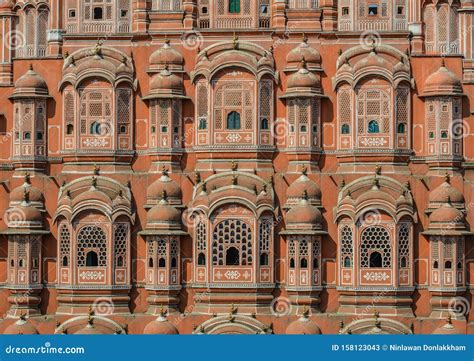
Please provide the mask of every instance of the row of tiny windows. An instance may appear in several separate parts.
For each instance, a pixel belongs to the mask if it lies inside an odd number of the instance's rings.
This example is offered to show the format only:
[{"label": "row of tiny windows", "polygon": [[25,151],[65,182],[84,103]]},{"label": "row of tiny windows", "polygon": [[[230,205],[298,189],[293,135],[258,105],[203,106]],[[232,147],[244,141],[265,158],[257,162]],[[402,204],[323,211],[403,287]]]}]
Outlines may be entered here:
[{"label": "row of tiny windows", "polygon": [[[374,120],[373,120],[368,123],[367,131],[369,134],[373,134],[380,133],[380,129],[378,121]],[[406,132],[406,124],[404,123],[400,123],[397,127],[397,133],[402,134]],[[341,134],[350,134],[350,128],[349,124],[343,124],[341,127]]]}]

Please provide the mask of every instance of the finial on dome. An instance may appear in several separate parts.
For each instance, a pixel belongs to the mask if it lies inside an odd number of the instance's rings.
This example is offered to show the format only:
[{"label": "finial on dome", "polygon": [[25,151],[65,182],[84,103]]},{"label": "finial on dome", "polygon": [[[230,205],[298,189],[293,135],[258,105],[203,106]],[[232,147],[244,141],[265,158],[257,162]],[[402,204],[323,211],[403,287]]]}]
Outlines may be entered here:
[{"label": "finial on dome", "polygon": [[19,319],[22,321],[26,321],[26,315],[24,311],[22,311],[19,316]]},{"label": "finial on dome", "polygon": [[164,44],[168,46],[169,46],[170,42],[170,40],[168,38],[167,34],[165,34]]},{"label": "finial on dome", "polygon": [[97,178],[94,176],[93,175],[91,182],[91,184],[92,188],[96,188],[97,186]]},{"label": "finial on dome", "polygon": [[25,187],[24,189],[23,196],[23,200],[25,203],[29,203],[29,192]]},{"label": "finial on dome", "polygon": [[340,184],[340,188],[344,188],[346,184],[345,185],[345,181],[343,178]]},{"label": "finial on dome", "polygon": [[308,199],[308,193],[306,189],[303,191],[303,199],[307,201]]},{"label": "finial on dome", "polygon": [[230,311],[229,309],[230,314],[236,314],[238,309],[237,310],[237,306],[236,308],[233,302],[230,307]]},{"label": "finial on dome", "polygon": [[448,315],[446,321],[446,322],[448,325],[452,325],[452,320],[451,315]]},{"label": "finial on dome", "polygon": [[345,325],[343,320],[342,319],[339,323],[340,330],[342,330],[343,329]]},{"label": "finial on dome", "polygon": [[452,196],[448,195],[447,199],[447,203],[450,207],[452,205],[451,201],[451,197]]},{"label": "finial on dome", "polygon": [[24,183],[29,184],[30,184],[30,175],[27,171],[24,176]]},{"label": "finial on dome", "polygon": [[304,305],[302,312],[302,317],[304,318],[308,318],[309,316],[309,307],[306,305]]},{"label": "finial on dome", "polygon": [[195,180],[196,184],[200,183],[201,181],[201,176],[200,172],[196,170],[194,176],[195,174]]},{"label": "finial on dome", "polygon": [[444,176],[444,181],[449,184],[450,182],[450,175],[446,172]]},{"label": "finial on dome", "polygon": [[161,304],[160,307],[159,315],[162,317],[165,317],[166,316],[166,312],[165,312],[163,304]]},{"label": "finial on dome", "polygon": [[238,45],[238,37],[234,31],[233,36],[233,49],[237,49]]},{"label": "finial on dome", "polygon": [[303,165],[302,169],[301,173],[302,171],[302,175],[306,176],[308,172],[307,166],[305,165]]},{"label": "finial on dome", "polygon": [[165,165],[163,165],[162,168],[162,175],[164,176],[168,176],[168,170],[167,170]]},{"label": "finial on dome", "polygon": [[375,309],[374,310],[374,319],[377,320],[378,320],[379,316],[379,312]]},{"label": "finial on dome", "polygon": [[162,194],[161,196],[163,201],[167,201],[167,193],[165,189],[164,191],[163,189]]},{"label": "finial on dome", "polygon": [[409,181],[407,180],[405,184],[405,187],[408,191],[411,190],[411,185]]},{"label": "finial on dome", "polygon": [[125,55],[122,57],[122,64],[127,65],[127,59]]},{"label": "finial on dome", "polygon": [[379,182],[378,178],[374,177],[372,182],[373,186],[374,187],[378,189],[379,187]]},{"label": "finial on dome", "polygon": [[70,199],[71,197],[71,192],[72,191],[68,190],[66,192],[66,197]]},{"label": "finial on dome", "polygon": [[441,59],[441,67],[445,67],[445,58],[444,55]]},{"label": "finial on dome", "polygon": [[31,62],[29,65],[29,70],[32,71],[33,71],[33,65]]},{"label": "finial on dome", "polygon": [[94,55],[99,56],[101,53],[101,45],[100,40],[99,38],[96,44],[93,49],[93,51]]},{"label": "finial on dome", "polygon": [[262,191],[265,192],[267,191],[267,184],[265,183],[264,182],[262,187],[263,187]]},{"label": "finial on dome", "polygon": [[308,39],[305,33],[303,31],[302,36],[302,41],[303,43],[307,43]]},{"label": "finial on dome", "polygon": [[89,305],[88,312],[88,324],[92,326],[93,322],[93,316],[94,314],[92,305]]},{"label": "finial on dome", "polygon": [[258,190],[256,185],[254,183],[253,187],[253,191],[256,196],[258,194]]},{"label": "finial on dome", "polygon": [[342,55],[343,52],[341,48],[339,48],[338,53],[339,56]]},{"label": "finial on dome", "polygon": [[274,47],[271,45],[268,50],[270,54],[272,54],[273,56],[274,51]]},{"label": "finial on dome", "polygon": [[97,176],[98,174],[99,176],[100,169],[95,163],[94,165],[93,174]]},{"label": "finial on dome", "polygon": [[233,160],[232,161],[231,166],[231,170],[234,171],[236,171],[238,167],[237,163]]},{"label": "finial on dome", "polygon": [[307,69],[307,64],[305,59],[303,55],[301,62],[301,68],[303,69]]},{"label": "finial on dome", "polygon": [[232,177],[232,185],[237,185],[237,175],[234,174]]},{"label": "finial on dome", "polygon": [[202,186],[202,190],[203,192],[207,193],[207,184],[205,181]]},{"label": "finial on dome", "polygon": [[375,174],[377,175],[381,175],[381,166],[379,165],[378,164],[375,168]]}]

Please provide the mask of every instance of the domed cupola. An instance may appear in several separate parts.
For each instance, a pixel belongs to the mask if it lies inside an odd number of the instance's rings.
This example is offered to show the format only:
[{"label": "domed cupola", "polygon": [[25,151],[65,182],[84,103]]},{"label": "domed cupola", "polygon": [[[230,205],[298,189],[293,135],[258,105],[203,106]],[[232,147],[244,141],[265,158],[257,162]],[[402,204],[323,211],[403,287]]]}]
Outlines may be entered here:
[{"label": "domed cupola", "polygon": [[448,316],[446,320],[445,324],[439,327],[434,330],[433,334],[446,335],[465,334],[465,332],[457,327],[454,326],[451,319],[451,316]]},{"label": "domed cupola", "polygon": [[180,186],[172,179],[170,178],[167,170],[163,168],[161,177],[155,181],[148,187],[147,192],[147,203],[150,207],[150,205],[156,204],[162,199],[163,191],[166,194],[168,202],[173,205],[181,205],[181,200],[182,194]]},{"label": "domed cupola", "polygon": [[317,206],[321,206],[321,191],[317,184],[308,177],[306,168],[303,168],[301,175],[296,181],[292,182],[288,188],[286,195],[287,197],[287,202],[285,206],[289,207],[297,204],[302,194],[306,193],[308,197],[308,201],[312,204]]},{"label": "domed cupola", "polygon": [[433,211],[429,217],[430,222],[429,226],[429,230],[438,230],[445,234],[450,231],[465,231],[464,214],[461,210],[453,207],[449,200],[443,206]]},{"label": "domed cupola", "polygon": [[8,226],[9,231],[18,230],[34,230],[43,229],[43,217],[41,211],[30,202],[29,197],[29,193],[27,188],[23,188],[23,200],[18,204],[11,204],[7,210],[5,216],[5,220]]},{"label": "domed cupola", "polygon": [[303,58],[300,63],[301,64],[299,70],[288,77],[287,88],[284,98],[295,97],[307,97],[322,96],[322,92],[319,78],[315,74],[308,70],[307,65],[305,58]]},{"label": "domed cupola", "polygon": [[300,335],[305,334],[303,335],[308,335],[313,334],[311,335],[321,334],[320,329],[316,323],[309,318],[309,313],[308,309],[305,309],[302,316],[298,319],[289,324],[286,330],[286,334]]},{"label": "domed cupola", "polygon": [[444,58],[441,67],[435,72],[430,75],[425,81],[423,91],[423,96],[445,96],[443,95],[451,96],[455,95],[459,96],[463,95],[462,83],[460,79],[452,72],[445,67]]},{"label": "domed cupola", "polygon": [[164,69],[166,65],[169,66],[170,71],[182,71],[183,67],[184,59],[180,52],[175,49],[170,45],[170,41],[166,38],[164,45],[159,49],[152,53],[149,60],[150,66],[150,71],[158,71]]},{"label": "domed cupola", "polygon": [[43,206],[44,198],[42,192],[37,188],[31,185],[31,182],[29,174],[26,174],[24,178],[24,183],[20,186],[14,188],[10,194],[10,204],[15,205],[20,204],[24,199],[24,195],[25,191],[28,192],[29,202],[34,205],[42,208]]},{"label": "domed cupola", "polygon": [[437,209],[443,204],[449,202],[455,206],[464,206],[464,197],[462,193],[456,188],[451,185],[450,178],[447,173],[445,176],[444,182],[432,191],[429,194],[429,209]]},{"label": "domed cupola", "polygon": [[40,75],[33,70],[33,66],[30,64],[29,70],[15,82],[13,95],[10,97],[13,99],[17,98],[30,97],[36,97],[45,98],[49,97],[48,88],[46,82],[41,75]]},{"label": "domed cupola", "polygon": [[166,191],[164,191],[162,196],[162,200],[158,204],[154,206],[148,211],[147,216],[147,229],[181,229],[181,212],[176,208],[168,203]]},{"label": "domed cupola", "polygon": [[147,96],[143,98],[144,100],[157,99],[161,98],[166,99],[174,98],[187,99],[187,98],[184,94],[183,80],[182,77],[172,73],[169,70],[168,65],[165,65],[164,69],[159,72],[158,74],[154,75],[150,82],[150,92]]},{"label": "domed cupola", "polygon": [[307,37],[303,34],[303,39],[301,43],[295,48],[290,51],[286,57],[287,67],[285,70],[286,71],[296,70],[303,59],[305,59],[307,63],[309,69],[315,71],[320,71],[321,57],[318,51],[310,46],[309,46]]},{"label": "domed cupola", "polygon": [[167,318],[166,314],[161,306],[160,315],[154,320],[147,324],[143,332],[145,334],[157,334],[174,335],[179,334],[177,329]]},{"label": "domed cupola", "polygon": [[38,331],[35,326],[34,326],[29,322],[24,314],[22,314],[19,319],[5,329],[4,332],[5,335],[33,335],[38,334]]},{"label": "domed cupola", "polygon": [[298,203],[289,210],[286,215],[286,220],[287,230],[322,230],[322,217],[321,213],[317,207],[310,204],[308,200],[308,195],[306,191],[303,191],[303,196]]}]

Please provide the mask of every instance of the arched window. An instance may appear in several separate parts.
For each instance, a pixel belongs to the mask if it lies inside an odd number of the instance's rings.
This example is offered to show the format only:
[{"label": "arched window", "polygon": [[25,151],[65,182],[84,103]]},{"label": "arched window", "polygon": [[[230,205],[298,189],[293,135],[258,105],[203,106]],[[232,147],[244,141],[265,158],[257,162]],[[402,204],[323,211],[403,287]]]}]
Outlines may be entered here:
[{"label": "arched window", "polygon": [[261,121],[261,129],[264,130],[268,130],[269,128],[268,119],[266,118],[262,118]]},{"label": "arched window", "polygon": [[198,265],[204,266],[206,265],[206,261],[205,254],[201,252],[200,254],[199,252],[198,259]]},{"label": "arched window", "polygon": [[343,124],[341,127],[341,134],[350,134],[350,128],[349,124]]},{"label": "arched window", "polygon": [[67,256],[63,256],[62,261],[62,266],[64,267],[68,267],[68,258]]},{"label": "arched window", "polygon": [[171,260],[171,268],[176,268],[177,266],[177,260],[174,256]]},{"label": "arched window", "polygon": [[155,267],[154,266],[153,258],[151,257],[150,257],[148,262],[148,266],[151,268]]},{"label": "arched window", "polygon": [[452,267],[452,262],[448,260],[449,261],[445,261],[445,269],[451,269]]},{"label": "arched window", "polygon": [[240,129],[241,127],[241,120],[240,113],[239,113],[235,111],[231,111],[227,116],[227,129],[232,130]]},{"label": "arched window", "polygon": [[24,140],[31,140],[31,133],[29,132],[25,132],[24,135]]},{"label": "arched window", "polygon": [[160,258],[158,263],[158,267],[161,268],[165,268],[166,266],[166,262],[165,258]]},{"label": "arched window", "polygon": [[302,269],[306,269],[308,266],[308,262],[306,258],[301,258],[300,263],[300,268]]},{"label": "arched window", "polygon": [[380,132],[379,125],[378,121],[374,120],[370,120],[368,124],[368,130],[367,128],[368,133],[372,134],[374,133],[378,133]]},{"label": "arched window", "polygon": [[293,269],[295,268],[295,262],[294,258],[291,258],[290,261],[290,268]]},{"label": "arched window", "polygon": [[268,254],[266,253],[262,253],[260,256],[260,265],[263,266],[268,266],[269,261]]},{"label": "arched window", "polygon": [[229,13],[240,13],[240,0],[229,0]]},{"label": "arched window", "polygon": [[89,251],[86,256],[86,267],[97,267],[98,265],[98,256],[96,252],[94,251]]},{"label": "arched window", "polygon": [[313,269],[319,269],[319,262],[318,258],[314,258],[313,261]]},{"label": "arched window", "polygon": [[399,125],[398,123],[397,131],[400,135],[401,134],[405,133],[406,127],[405,123],[400,123]]},{"label": "arched window", "polygon": [[382,266],[382,256],[380,252],[376,251],[375,251],[370,254],[370,258],[369,263],[370,261],[369,267],[372,268],[381,268]]},{"label": "arched window", "polygon": [[350,257],[346,256],[344,259],[343,266],[347,268],[350,268],[351,266],[351,261]]},{"label": "arched window", "polygon": [[439,267],[438,261],[434,261],[433,266],[434,269],[438,269]]},{"label": "arched window", "polygon": [[101,135],[101,124],[98,122],[92,122],[90,126],[90,134],[93,135]]},{"label": "arched window", "polygon": [[123,267],[123,258],[124,257],[121,256],[117,257],[117,267]]},{"label": "arched window", "polygon": [[234,247],[231,247],[226,250],[226,265],[239,265],[240,263],[240,258],[238,249]]},{"label": "arched window", "polygon": [[26,265],[26,263],[24,259],[20,259],[19,262],[19,266],[20,268],[24,268]]}]

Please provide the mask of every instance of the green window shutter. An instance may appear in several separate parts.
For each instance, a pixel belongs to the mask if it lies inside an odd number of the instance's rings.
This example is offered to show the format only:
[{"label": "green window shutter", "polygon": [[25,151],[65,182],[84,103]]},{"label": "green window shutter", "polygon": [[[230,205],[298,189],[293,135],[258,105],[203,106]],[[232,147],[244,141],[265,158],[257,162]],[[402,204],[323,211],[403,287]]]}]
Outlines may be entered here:
[{"label": "green window shutter", "polygon": [[229,0],[229,13],[240,13],[240,0]]}]

